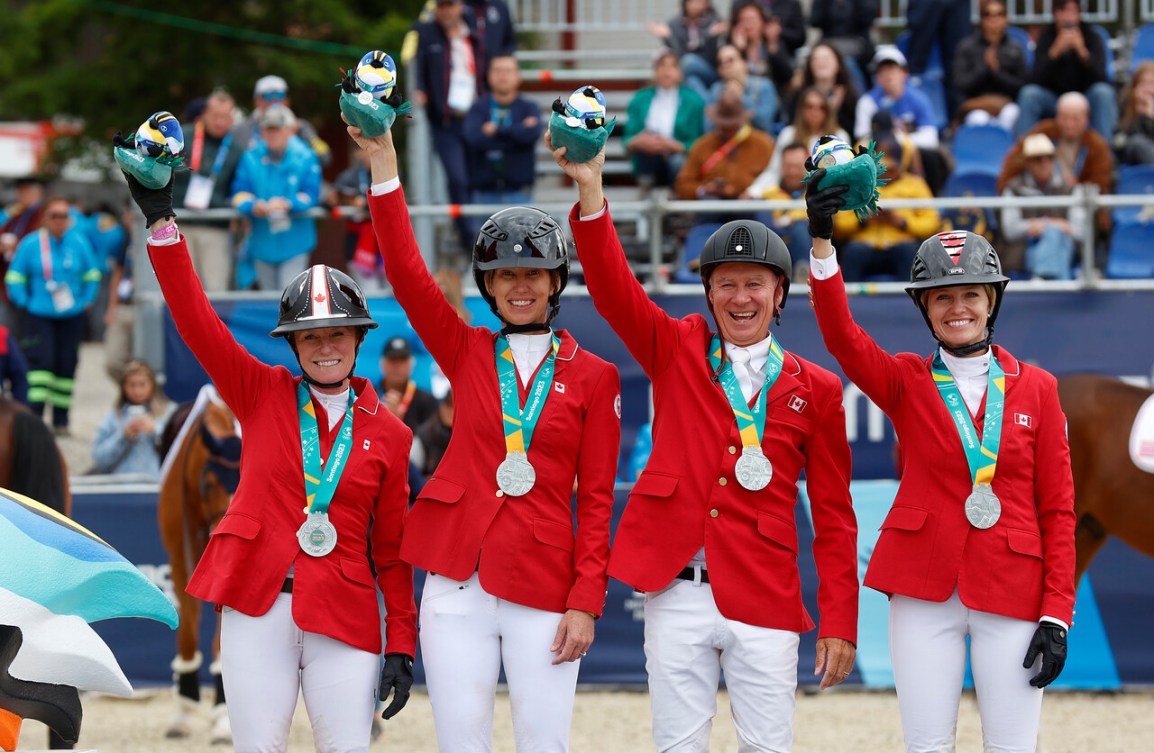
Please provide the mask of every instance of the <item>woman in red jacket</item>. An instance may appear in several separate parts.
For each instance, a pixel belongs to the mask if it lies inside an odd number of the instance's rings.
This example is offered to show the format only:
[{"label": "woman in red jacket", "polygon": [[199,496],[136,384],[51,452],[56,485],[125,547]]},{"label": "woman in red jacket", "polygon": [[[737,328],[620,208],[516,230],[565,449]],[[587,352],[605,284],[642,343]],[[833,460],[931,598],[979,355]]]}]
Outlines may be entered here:
[{"label": "woman in red jacket", "polygon": [[[388,280],[421,339],[451,383],[455,409],[453,434],[443,459],[419,495],[407,519],[401,557],[427,572],[420,610],[422,652],[440,751],[482,751],[490,749],[494,695],[502,664],[508,683],[518,751],[566,751],[579,661],[594,638],[594,619],[602,610],[606,591],[613,490],[620,439],[620,392],[617,368],[584,350],[564,331],[551,328],[568,275],[568,249],[557,221],[539,210],[518,206],[495,213],[482,227],[473,250],[473,274],[480,292],[503,323],[500,334],[464,323],[430,276],[415,241],[397,169],[391,134],[368,140],[351,126],[349,132],[370,156],[373,182],[369,205]],[[576,532],[571,499],[576,481]]]},{"label": "woman in red jacket", "polygon": [[864,583],[890,596],[890,643],[907,751],[953,750],[969,637],[969,651],[987,750],[1035,751],[1043,689],[1062,672],[1074,603],[1075,523],[1070,455],[1055,378],[991,343],[1007,280],[995,249],[982,237],[966,231],[942,232],[927,239],[916,253],[907,289],[939,345],[931,356],[887,353],[853,321],[831,241],[832,215],[841,208],[843,187],[817,189],[825,172],[819,169],[810,180],[807,198],[812,243],[811,296],[825,343],[848,377],[891,418],[902,448],[901,482],[871,558]]},{"label": "woman in red jacket", "polygon": [[[368,751],[375,696],[395,692],[384,718],[397,714],[408,699],[416,637],[412,568],[398,556],[407,504],[411,431],[382,406],[370,382],[352,373],[366,330],[375,327],[357,283],[339,271],[319,264],[296,277],[281,296],[279,324],[270,334],[285,338],[297,358],[304,376],[261,363],[237,343],[204,294],[172,212],[172,185],[152,191],[128,176],[129,186],[151,229],[148,253],[178,330],[240,422],[243,430],[240,483],[226,515],[219,521],[186,590],[222,608],[221,660],[234,748],[238,752],[285,750],[299,692],[303,692],[318,752]],[[382,648],[377,588],[384,594],[386,643]]]}]

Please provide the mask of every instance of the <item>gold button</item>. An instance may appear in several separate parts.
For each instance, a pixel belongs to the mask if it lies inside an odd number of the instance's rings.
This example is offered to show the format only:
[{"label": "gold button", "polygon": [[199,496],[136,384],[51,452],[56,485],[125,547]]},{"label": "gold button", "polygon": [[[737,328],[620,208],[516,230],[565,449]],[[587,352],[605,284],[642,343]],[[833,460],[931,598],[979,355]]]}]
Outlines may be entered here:
[{"label": "gold button", "polygon": [[498,497],[499,498],[504,496],[504,492],[502,490],[498,490],[496,493],[496,497]]},{"label": "gold button", "polygon": [[725,477],[721,477],[718,482],[720,486],[726,486],[727,484],[727,480]]},{"label": "gold button", "polygon": [[728,449],[728,453],[732,455],[736,453],[736,447],[731,445]]},{"label": "gold button", "polygon": [[712,509],[709,514],[711,515],[709,516],[716,519],[719,515],[719,511],[716,509]]}]

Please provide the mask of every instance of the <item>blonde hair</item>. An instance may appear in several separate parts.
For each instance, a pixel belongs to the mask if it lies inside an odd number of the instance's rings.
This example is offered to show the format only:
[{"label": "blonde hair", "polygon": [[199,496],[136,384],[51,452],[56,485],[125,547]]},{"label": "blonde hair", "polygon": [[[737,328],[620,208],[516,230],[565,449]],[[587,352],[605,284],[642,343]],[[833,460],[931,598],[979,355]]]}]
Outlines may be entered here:
[{"label": "blonde hair", "polygon": [[147,404],[150,414],[155,418],[161,417],[167,411],[169,400],[159,387],[154,369],[145,361],[138,359],[134,359],[125,364],[119,382],[119,393],[116,405],[118,409],[130,404],[125,388],[128,380],[132,375],[143,374],[149,379],[152,386],[152,393],[149,398]]}]

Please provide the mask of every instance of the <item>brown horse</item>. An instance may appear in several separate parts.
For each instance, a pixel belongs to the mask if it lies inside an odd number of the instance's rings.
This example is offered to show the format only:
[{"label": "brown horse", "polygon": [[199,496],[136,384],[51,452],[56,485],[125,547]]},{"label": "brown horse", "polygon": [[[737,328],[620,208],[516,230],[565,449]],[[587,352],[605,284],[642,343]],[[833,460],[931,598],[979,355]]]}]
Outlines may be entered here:
[{"label": "brown horse", "polygon": [[[180,621],[177,631],[178,656],[173,660],[177,699],[177,713],[166,734],[170,737],[185,737],[191,734],[190,714],[199,706],[200,694],[198,672],[203,660],[198,648],[201,602],[185,592],[188,581],[207,545],[210,533],[226,512],[239,480],[240,440],[233,415],[212,390],[211,397],[204,395],[197,402],[202,411],[190,404],[178,409],[166,428],[161,447],[165,462],[159,491],[158,518],[162,542],[169,557],[173,587],[179,601]],[[213,647],[213,671],[217,694],[213,710],[212,742],[230,742],[219,663],[219,621]]]},{"label": "brown horse", "polygon": [[1146,555],[1154,557],[1154,474],[1144,472],[1132,462],[1129,452],[1130,429],[1139,409],[1153,391],[1104,375],[1080,374],[1059,377],[1059,397],[1067,418],[1075,491],[1076,532],[1076,584],[1110,534],[1115,536]]},{"label": "brown horse", "polygon": [[66,462],[56,443],[51,429],[25,406],[11,399],[0,397],[0,486],[25,495],[65,515],[70,517],[71,499]]}]

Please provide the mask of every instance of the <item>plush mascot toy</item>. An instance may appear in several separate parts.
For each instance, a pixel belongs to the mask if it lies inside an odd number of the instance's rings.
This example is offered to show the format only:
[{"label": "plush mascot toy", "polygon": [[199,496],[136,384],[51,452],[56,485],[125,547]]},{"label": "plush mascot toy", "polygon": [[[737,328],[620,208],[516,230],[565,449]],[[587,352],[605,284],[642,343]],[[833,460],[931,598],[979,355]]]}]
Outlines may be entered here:
[{"label": "plush mascot toy", "polygon": [[876,150],[874,142],[870,142],[868,147],[860,146],[856,153],[850,145],[832,135],[821,136],[804,165],[809,172],[803,181],[808,183],[814,171],[824,168],[826,172],[819,188],[826,188],[843,185],[849,188],[843,195],[845,203],[843,209],[854,211],[860,222],[870,215],[877,215],[878,187],[889,183],[888,179],[879,177],[887,170],[883,161],[884,154]]},{"label": "plush mascot toy", "polygon": [[354,69],[344,73],[344,77],[341,83],[340,109],[349,123],[360,128],[366,137],[374,138],[383,134],[392,126],[398,114],[407,116],[413,110],[410,102],[402,103],[400,92],[397,86],[398,77],[396,65],[390,55],[377,50],[366,53]]},{"label": "plush mascot toy", "polygon": [[168,184],[173,170],[182,167],[183,158],[180,154],[184,147],[184,138],[181,126],[176,117],[167,111],[153,113],[127,140],[118,132],[114,138],[114,155],[120,167],[148,188],[159,189]]},{"label": "plush mascot toy", "polygon": [[606,122],[606,107],[604,94],[594,86],[585,86],[575,91],[564,101],[559,97],[553,104],[549,129],[553,148],[567,147],[566,158],[572,162],[583,163],[590,161],[603,149],[615,125],[616,119]]}]

